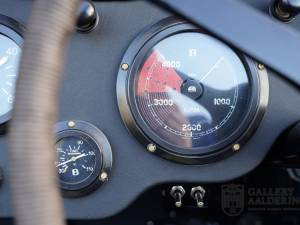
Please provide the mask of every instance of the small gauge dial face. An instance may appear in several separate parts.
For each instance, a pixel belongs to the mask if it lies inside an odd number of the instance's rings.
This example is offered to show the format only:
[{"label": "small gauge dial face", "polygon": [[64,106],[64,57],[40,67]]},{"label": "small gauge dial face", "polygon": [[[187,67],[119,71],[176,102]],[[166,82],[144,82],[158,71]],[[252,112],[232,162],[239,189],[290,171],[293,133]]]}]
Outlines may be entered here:
[{"label": "small gauge dial face", "polygon": [[[6,35],[0,34],[0,104],[1,102],[0,111],[0,118],[6,115],[12,110],[14,98],[15,88],[16,81],[18,72],[19,62],[21,54],[21,49],[18,44],[8,37]],[[4,122],[6,121],[1,121]]]},{"label": "small gauge dial face", "polygon": [[56,149],[58,158],[55,164],[57,169],[61,186],[69,190],[79,190],[84,187],[88,186],[93,183],[99,174],[101,168],[102,160],[101,153],[98,146],[93,139],[85,134],[77,132],[75,136],[73,131],[73,135],[71,134],[67,136],[60,139],[56,144]]}]

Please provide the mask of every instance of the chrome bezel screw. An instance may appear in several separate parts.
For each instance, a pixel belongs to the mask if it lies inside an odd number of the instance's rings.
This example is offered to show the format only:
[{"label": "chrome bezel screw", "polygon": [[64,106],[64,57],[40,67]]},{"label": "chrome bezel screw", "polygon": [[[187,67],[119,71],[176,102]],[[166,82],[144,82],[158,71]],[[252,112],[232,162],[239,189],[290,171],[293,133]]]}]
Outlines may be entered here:
[{"label": "chrome bezel screw", "polygon": [[70,128],[74,128],[76,125],[75,121],[68,121],[67,126]]},{"label": "chrome bezel screw", "polygon": [[108,178],[108,174],[106,172],[102,172],[99,177],[99,181],[100,180],[103,182],[107,180]]},{"label": "chrome bezel screw", "polygon": [[129,65],[127,63],[123,63],[121,66],[122,70],[127,71],[129,69]]},{"label": "chrome bezel screw", "polygon": [[157,148],[155,144],[150,143],[149,145],[148,143],[147,149],[149,152],[154,153],[155,152]]},{"label": "chrome bezel screw", "polygon": [[235,151],[239,151],[241,147],[240,144],[236,143],[237,144],[234,144],[232,148],[234,152]]},{"label": "chrome bezel screw", "polygon": [[257,66],[259,70],[264,70],[265,68],[265,66],[264,65],[259,63]]}]

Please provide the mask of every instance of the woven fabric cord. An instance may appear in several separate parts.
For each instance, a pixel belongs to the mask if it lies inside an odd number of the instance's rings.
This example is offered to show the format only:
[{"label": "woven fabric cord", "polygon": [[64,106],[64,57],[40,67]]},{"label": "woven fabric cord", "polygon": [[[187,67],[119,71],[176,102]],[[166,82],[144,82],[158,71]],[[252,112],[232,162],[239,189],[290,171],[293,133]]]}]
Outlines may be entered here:
[{"label": "woven fabric cord", "polygon": [[79,0],[35,0],[34,2],[31,16],[28,22],[16,91],[16,94],[13,118],[10,125],[9,137],[10,169],[10,179],[12,191],[12,198],[15,218],[18,225],[61,225],[65,224],[63,206],[57,183],[57,176],[54,164],[55,158],[53,130],[53,126],[56,121],[58,108],[58,98],[59,86],[63,72],[65,47],[75,24],[75,16]]}]

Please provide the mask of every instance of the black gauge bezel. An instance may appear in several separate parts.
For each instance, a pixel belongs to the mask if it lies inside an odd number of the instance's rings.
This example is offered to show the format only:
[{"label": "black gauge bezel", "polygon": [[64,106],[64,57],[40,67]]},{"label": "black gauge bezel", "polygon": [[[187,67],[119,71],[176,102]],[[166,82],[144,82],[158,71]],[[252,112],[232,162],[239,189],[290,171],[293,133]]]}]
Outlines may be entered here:
[{"label": "black gauge bezel", "polygon": [[[21,49],[24,41],[23,37],[24,35],[25,28],[22,24],[15,20],[9,17],[2,15],[0,15],[0,34],[5,36],[14,41]],[[10,110],[10,111],[0,117],[0,131],[1,133],[5,132],[7,125],[8,121],[11,119],[12,115],[12,110]]]},{"label": "black gauge bezel", "polygon": [[[241,148],[250,136],[258,126],[262,118],[268,102],[269,87],[266,69],[259,70],[258,64],[229,45],[238,56],[244,65],[247,73],[251,90],[251,94],[248,111],[243,121],[233,134],[223,141],[208,147],[193,148],[192,151],[167,144],[159,139],[143,120],[137,108],[133,94],[134,92],[134,81],[138,71],[140,64],[149,50],[160,41],[175,34],[186,32],[192,32],[209,33],[183,21],[173,18],[167,18],[154,25],[149,29],[141,33],[131,44],[123,57],[121,66],[118,74],[117,87],[117,95],[119,108],[123,121],[128,129],[146,148],[150,143],[156,146],[154,153],[166,159],[185,164],[201,164],[213,162],[224,158],[234,153],[233,146],[237,143]],[[124,69],[123,64],[128,65],[128,70]]]},{"label": "black gauge bezel", "polygon": [[70,121],[63,121],[56,124],[55,127],[56,143],[62,139],[66,137],[79,137],[82,139],[88,140],[89,144],[97,148],[96,160],[97,160],[95,169],[91,176],[87,179],[77,184],[68,184],[59,180],[60,187],[65,198],[66,197],[79,197],[90,193],[98,188],[108,180],[101,177],[101,174],[105,173],[108,178],[112,167],[112,151],[109,142],[103,132],[93,125],[89,123],[84,121],[72,120],[71,122],[74,126],[70,127]]}]

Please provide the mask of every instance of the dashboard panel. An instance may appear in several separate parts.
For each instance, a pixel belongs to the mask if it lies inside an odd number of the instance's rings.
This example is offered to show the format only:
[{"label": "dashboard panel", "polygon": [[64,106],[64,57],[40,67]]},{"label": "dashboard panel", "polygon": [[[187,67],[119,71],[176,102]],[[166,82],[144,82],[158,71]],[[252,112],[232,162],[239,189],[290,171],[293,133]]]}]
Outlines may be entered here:
[{"label": "dashboard panel", "polygon": [[[281,79],[273,71],[266,69],[269,82],[269,100],[264,115],[255,132],[242,146],[236,153],[217,162],[200,165],[187,165],[167,160],[147,151],[147,146],[138,142],[128,130],[123,122],[119,109],[116,88],[119,71],[122,67],[122,59],[129,46],[141,32],[146,32],[155,24],[171,15],[148,3],[135,1],[133,2],[96,2],[95,4],[100,14],[99,25],[90,33],[74,33],[70,42],[64,79],[60,94],[60,104],[59,121],[79,120],[88,122],[102,131],[111,145],[113,161],[112,167],[105,183],[98,189],[87,195],[74,198],[64,198],[66,217],[70,219],[83,219],[104,218],[114,215],[124,209],[146,190],[161,183],[173,182],[186,183],[191,182],[200,183],[210,183],[226,181],[239,177],[251,171],[261,163],[276,139],[285,129],[300,120],[299,110],[300,98],[298,89]],[[0,188],[0,217],[12,217],[12,210],[10,206],[7,135],[0,135],[0,166],[3,171],[4,178]],[[8,16],[25,25],[30,13],[31,1],[25,0],[1,0],[0,14]],[[249,1],[252,5],[266,11],[269,1]],[[299,20],[294,20],[291,26],[299,27]]]}]

